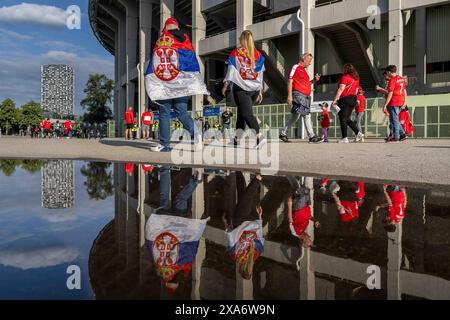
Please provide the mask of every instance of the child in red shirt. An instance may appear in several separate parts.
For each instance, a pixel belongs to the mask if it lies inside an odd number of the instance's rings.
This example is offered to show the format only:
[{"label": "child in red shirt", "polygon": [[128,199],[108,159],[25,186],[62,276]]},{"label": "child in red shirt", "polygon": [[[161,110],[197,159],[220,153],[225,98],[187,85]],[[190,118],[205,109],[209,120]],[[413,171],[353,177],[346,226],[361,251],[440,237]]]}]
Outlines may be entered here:
[{"label": "child in red shirt", "polygon": [[[355,121],[358,128],[361,133],[363,132],[361,124],[364,115],[366,99],[364,95],[364,92],[361,86],[358,87],[357,103],[356,110],[355,108],[356,113],[356,117]],[[361,142],[364,142],[364,138],[362,138]]]},{"label": "child in red shirt", "polygon": [[328,109],[328,104],[325,103],[321,105],[322,109],[322,113],[320,117],[321,127],[321,136],[320,138],[324,140],[324,142],[328,143],[329,142],[328,137],[328,133],[330,125],[330,117]]}]

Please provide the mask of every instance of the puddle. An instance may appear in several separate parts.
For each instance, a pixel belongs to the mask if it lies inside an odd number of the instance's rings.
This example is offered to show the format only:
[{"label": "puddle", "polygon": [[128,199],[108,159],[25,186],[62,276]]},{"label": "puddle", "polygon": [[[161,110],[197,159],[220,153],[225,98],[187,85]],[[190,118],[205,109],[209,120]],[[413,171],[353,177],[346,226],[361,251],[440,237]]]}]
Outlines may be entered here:
[{"label": "puddle", "polygon": [[257,176],[253,173],[219,170],[182,168],[152,165],[74,161],[0,160],[0,299],[249,299],[450,299],[450,193],[448,189],[407,187],[393,184],[388,185],[294,176]]}]

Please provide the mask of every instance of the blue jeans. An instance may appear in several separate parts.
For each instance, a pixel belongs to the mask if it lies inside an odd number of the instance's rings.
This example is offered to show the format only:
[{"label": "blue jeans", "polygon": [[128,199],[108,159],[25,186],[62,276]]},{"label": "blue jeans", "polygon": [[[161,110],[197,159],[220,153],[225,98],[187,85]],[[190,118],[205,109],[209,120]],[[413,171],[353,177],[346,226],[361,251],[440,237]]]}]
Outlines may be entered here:
[{"label": "blue jeans", "polygon": [[404,135],[405,133],[403,129],[399,120],[399,114],[401,110],[401,107],[393,107],[387,106],[387,110],[389,114],[390,124],[391,133],[397,141],[398,140],[399,140],[401,135]]},{"label": "blue jeans", "polygon": [[[160,170],[160,205],[165,212],[171,211],[172,207],[170,202],[171,178],[171,172],[170,167],[164,166]],[[183,189],[175,198],[173,208],[176,212],[181,214],[183,216],[187,216],[188,202],[198,185],[198,180],[191,178],[187,185]]]},{"label": "blue jeans", "polygon": [[180,98],[166,100],[162,100],[158,101],[160,114],[159,115],[160,139],[160,144],[165,147],[169,147],[170,143],[171,136],[170,131],[170,123],[171,119],[170,115],[172,108],[175,112],[177,117],[183,125],[185,129],[190,133],[191,137],[195,136],[194,135],[194,122],[190,115],[188,114],[187,110],[189,98],[187,97]]}]

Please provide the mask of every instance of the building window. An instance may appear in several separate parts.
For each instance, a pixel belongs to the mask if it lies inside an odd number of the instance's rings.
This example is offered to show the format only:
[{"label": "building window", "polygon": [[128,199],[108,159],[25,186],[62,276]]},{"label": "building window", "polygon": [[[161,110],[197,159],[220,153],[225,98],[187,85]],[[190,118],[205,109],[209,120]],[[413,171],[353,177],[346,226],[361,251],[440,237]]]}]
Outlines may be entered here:
[{"label": "building window", "polygon": [[444,62],[440,62],[428,63],[427,66],[427,72],[428,74],[439,73],[450,72],[450,61],[446,61]]}]

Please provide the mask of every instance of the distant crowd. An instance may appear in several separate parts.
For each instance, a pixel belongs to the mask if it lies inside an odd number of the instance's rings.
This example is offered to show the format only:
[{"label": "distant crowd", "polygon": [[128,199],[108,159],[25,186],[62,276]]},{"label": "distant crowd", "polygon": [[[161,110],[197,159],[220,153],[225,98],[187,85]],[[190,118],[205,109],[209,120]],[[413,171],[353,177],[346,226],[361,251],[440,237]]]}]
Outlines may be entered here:
[{"label": "distant crowd", "polygon": [[27,129],[27,135],[33,138],[52,138],[59,139],[63,138],[70,139],[74,138],[85,139],[98,139],[106,137],[107,133],[107,128],[106,123],[95,123],[84,122],[76,123],[75,121],[67,120],[57,120],[53,122],[48,118],[42,120],[38,126],[32,127],[30,125]]}]

